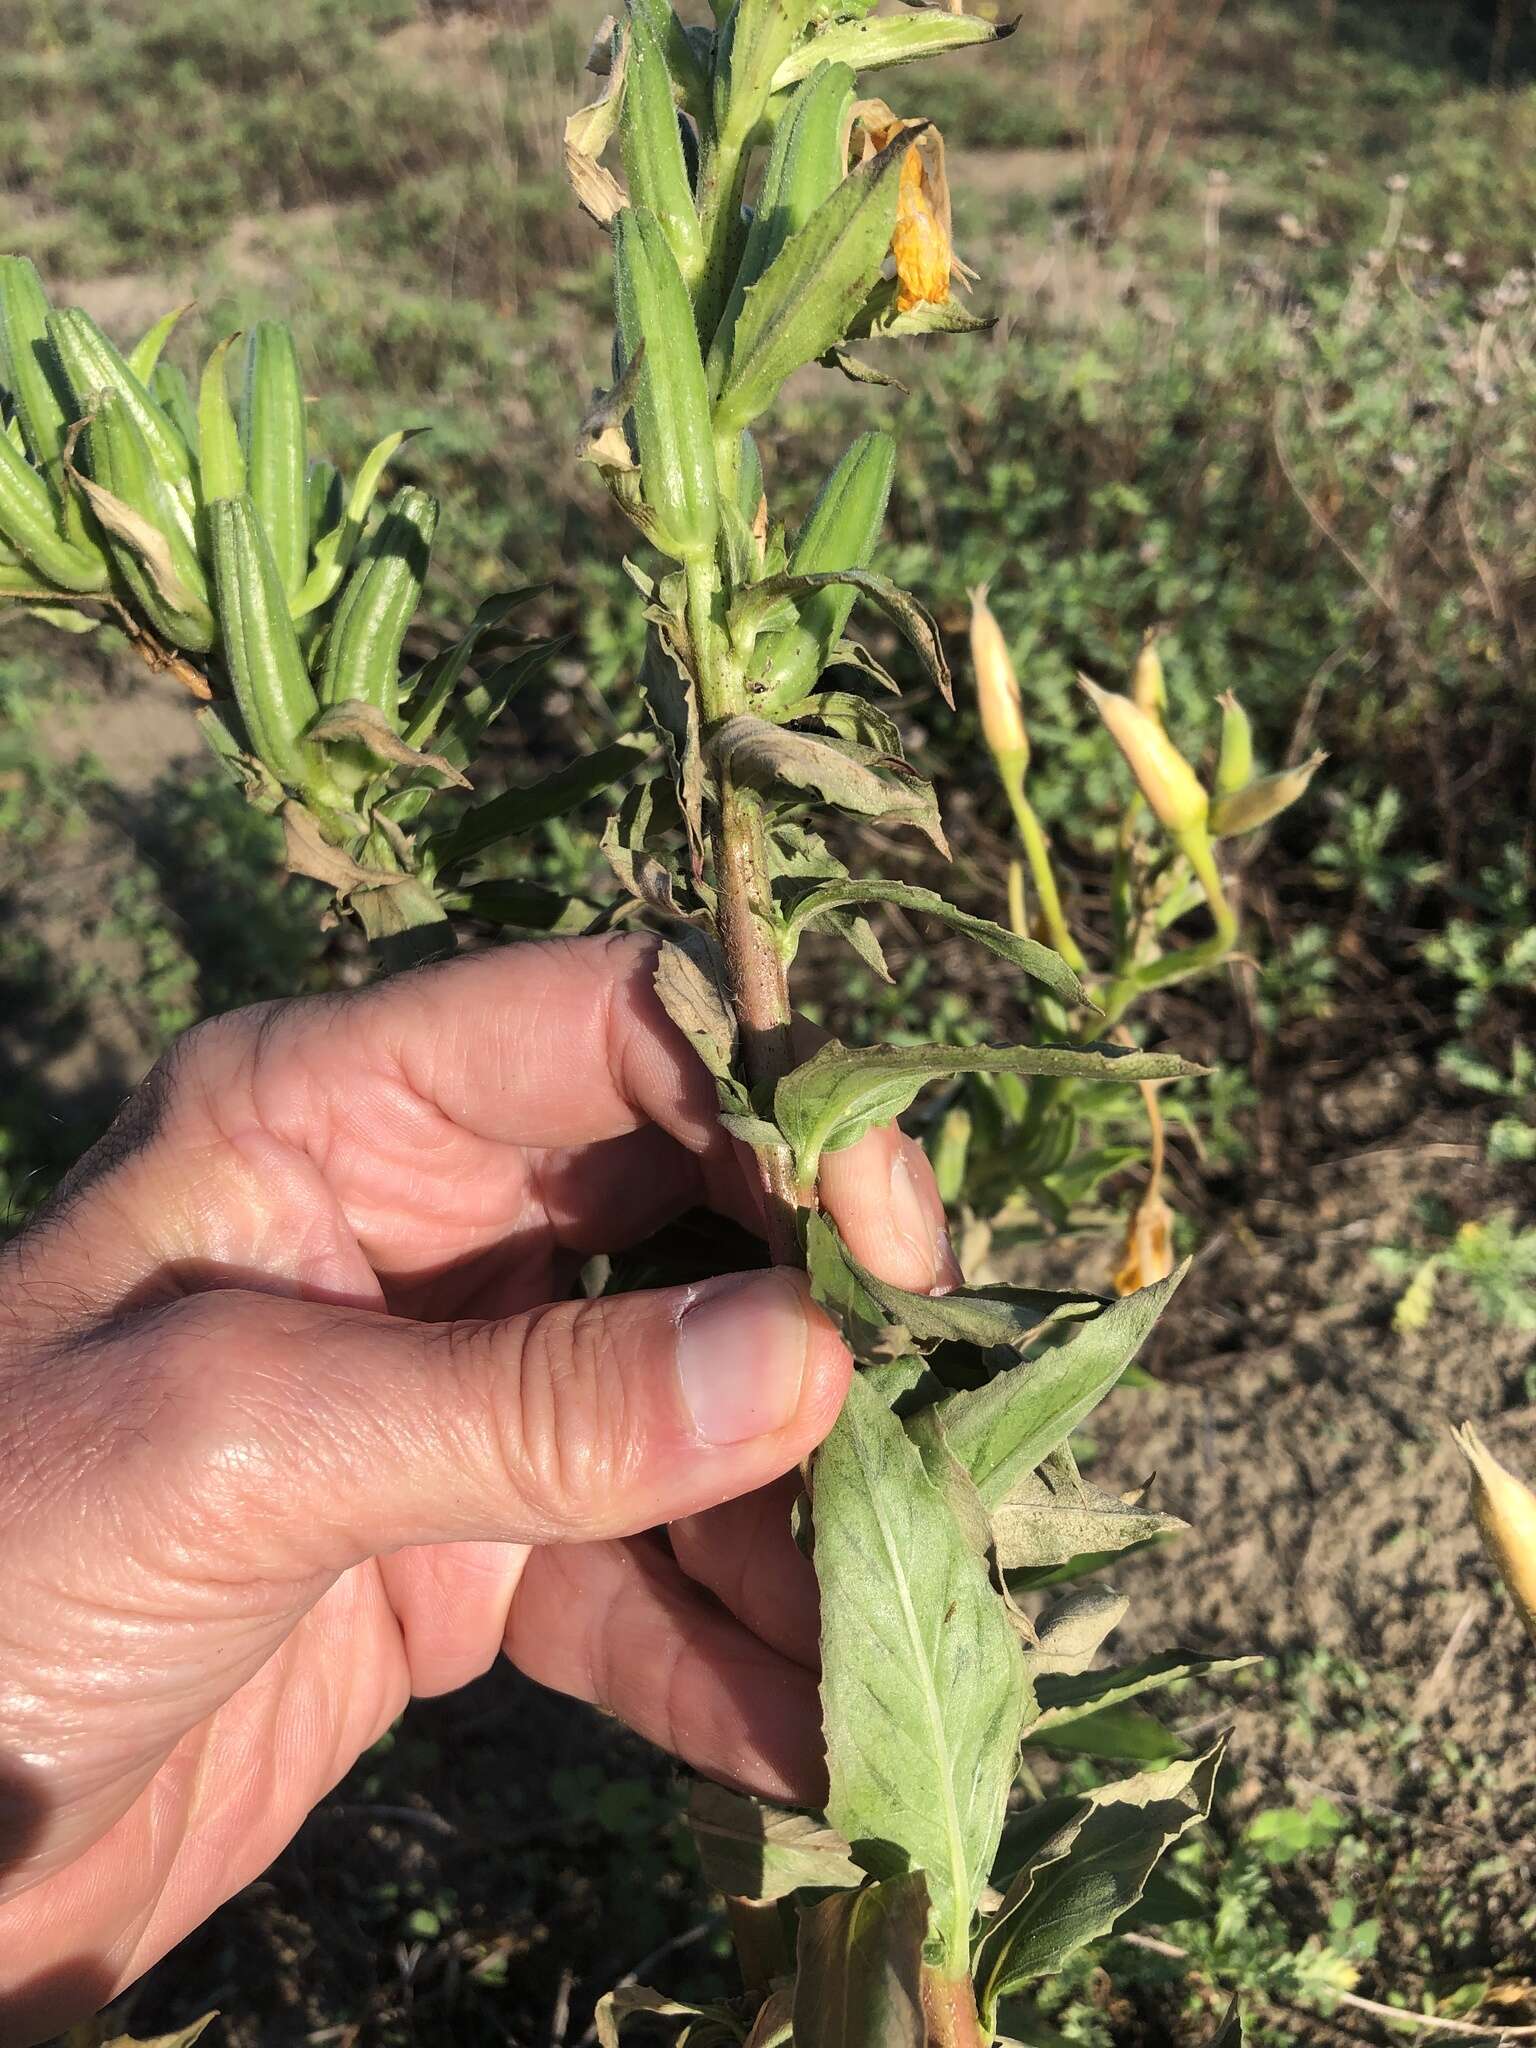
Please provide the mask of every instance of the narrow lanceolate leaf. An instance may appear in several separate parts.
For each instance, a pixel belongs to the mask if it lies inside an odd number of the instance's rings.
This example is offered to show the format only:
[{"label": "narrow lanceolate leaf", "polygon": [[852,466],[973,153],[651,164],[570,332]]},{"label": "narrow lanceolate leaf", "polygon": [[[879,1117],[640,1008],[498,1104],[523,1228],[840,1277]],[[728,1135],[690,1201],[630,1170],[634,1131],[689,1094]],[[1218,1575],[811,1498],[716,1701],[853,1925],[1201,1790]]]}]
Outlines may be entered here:
[{"label": "narrow lanceolate leaf", "polygon": [[280,321],[258,321],[247,339],[241,422],[249,496],[263,525],[287,596],[295,599],[304,584],[308,566],[307,467],[307,428],[304,394],[295,344],[291,333]]},{"label": "narrow lanceolate leaf", "polygon": [[932,786],[903,761],[850,743],[790,730],[744,713],[725,721],[714,737],[714,750],[736,780],[761,788],[781,787],[814,792],[839,808],[861,815],[915,826],[943,853],[948,853]]},{"label": "narrow lanceolate leaf", "polygon": [[347,496],[343,517],[336,525],[316,538],[312,566],[298,594],[291,601],[292,616],[299,619],[320,606],[335,593],[361,539],[370,509],[380,487],[385,467],[403,444],[424,429],[396,430],[375,444],[364,461]]},{"label": "narrow lanceolate leaf", "polygon": [[[755,585],[732,614],[733,630],[770,615],[785,599],[795,599],[848,587],[877,606],[897,626],[917,654],[931,682],[951,709],[954,703],[950,671],[934,622],[923,606],[889,578],[856,566],[814,573],[789,571]],[[829,646],[841,631],[841,619],[829,639]]]},{"label": "narrow lanceolate leaf", "polygon": [[1220,1743],[1203,1757],[1097,1789],[1086,1798],[1075,1815],[1037,1849],[1011,1881],[1001,1907],[985,1929],[977,1948],[974,1971],[984,2023],[992,2023],[998,2002],[1041,1976],[1058,1972],[1079,1949],[1109,1933],[1122,1915],[1138,1901],[1158,1860],[1187,1830],[1208,1816],[1223,1751]]},{"label": "narrow lanceolate leaf", "polygon": [[738,1028],[729,996],[725,965],[714,944],[702,931],[689,931],[662,943],[652,981],[661,1004],[716,1080],[732,1080]]},{"label": "narrow lanceolate leaf", "polygon": [[226,367],[229,350],[238,337],[232,334],[217,344],[209,356],[201,378],[198,401],[200,491],[204,504],[218,498],[235,498],[245,490],[245,459],[226,382]]},{"label": "narrow lanceolate leaf", "polygon": [[781,63],[774,75],[773,89],[776,94],[801,81],[820,61],[841,62],[862,73],[916,61],[965,47],[999,40],[1013,33],[1017,20],[997,25],[972,14],[961,15],[927,7],[914,15],[871,17],[840,23],[807,39]]},{"label": "narrow lanceolate leaf", "polygon": [[1142,1695],[1191,1678],[1248,1668],[1259,1660],[1253,1657],[1211,1658],[1176,1651],[1163,1653],[1126,1667],[1076,1673],[1042,1673],[1035,1681],[1039,1714],[1030,1727],[1031,1739],[1046,1729],[1063,1725],[1105,1707],[1121,1705]]},{"label": "narrow lanceolate leaf", "polygon": [[752,1796],[701,1780],[693,1788],[687,1813],[706,1883],[726,1896],[765,1901],[783,1898],[798,1890],[859,1887],[866,1875],[854,1860],[848,1842],[821,1816],[781,1809]]},{"label": "narrow lanceolate leaf", "polygon": [[634,736],[626,736],[532,785],[513,788],[470,811],[453,830],[432,843],[439,870],[460,867],[491,846],[577,808],[637,766],[649,751],[646,741]]},{"label": "narrow lanceolate leaf", "polygon": [[1188,1525],[1176,1517],[1156,1511],[1084,1483],[1057,1483],[1032,1472],[993,1511],[993,1530],[999,1565],[1006,1569],[1042,1569],[1090,1555],[1107,1555],[1184,1531]]},{"label": "narrow lanceolate leaf", "polygon": [[922,2048],[926,2037],[921,1998],[922,1950],[930,1904],[922,1871],[914,1871],[801,1909],[793,2006],[794,2048]]},{"label": "narrow lanceolate leaf", "polygon": [[844,337],[880,270],[895,225],[898,175],[912,132],[907,131],[843,180],[803,228],[791,235],[762,277],[747,293],[732,336],[730,367],[721,385],[716,417],[718,431],[735,431],[749,424],[773,401],[786,378],[795,370],[819,358]]},{"label": "narrow lanceolate leaf", "polygon": [[188,302],[167,313],[149,329],[131,351],[127,359],[129,366],[144,385],[148,387],[159,363],[163,349],[180,320],[191,308],[192,302]]},{"label": "narrow lanceolate leaf", "polygon": [[1024,1673],[1019,1643],[1002,1604],[901,1425],[857,1374],[839,1421],[817,1455],[813,1475],[817,1570],[822,1596],[822,1696],[830,1785],[828,1816],[874,1875],[890,1879],[918,1869],[926,1873],[936,1941],[949,1971],[963,1969],[972,1919],[1000,1833],[1024,1711]]},{"label": "narrow lanceolate leaf", "polygon": [[1105,1048],[912,1046],[851,1049],[833,1042],[778,1083],[775,1093],[775,1120],[796,1152],[803,1175],[813,1175],[823,1151],[842,1149],[856,1142],[873,1124],[901,1116],[928,1083],[965,1074],[1008,1074],[1132,1082],[1178,1078],[1200,1071],[1174,1056]]},{"label": "narrow lanceolate leaf", "polygon": [[817,919],[854,903],[889,903],[933,917],[999,955],[1051,989],[1066,1002],[1075,1004],[1086,1000],[1080,980],[1059,954],[1037,941],[1020,937],[996,924],[961,911],[931,890],[900,882],[852,880],[808,885],[797,889],[787,903],[779,942],[787,963],[793,960],[802,932]]},{"label": "narrow lanceolate leaf", "polygon": [[990,1510],[1010,1499],[1024,1478],[1065,1441],[1072,1430],[1112,1388],[1133,1359],[1187,1270],[1186,1264],[1167,1280],[1110,1303],[1089,1319],[1069,1323],[1059,1344],[1003,1373],[980,1389],[953,1394],[938,1409],[953,1451],[970,1472]]}]

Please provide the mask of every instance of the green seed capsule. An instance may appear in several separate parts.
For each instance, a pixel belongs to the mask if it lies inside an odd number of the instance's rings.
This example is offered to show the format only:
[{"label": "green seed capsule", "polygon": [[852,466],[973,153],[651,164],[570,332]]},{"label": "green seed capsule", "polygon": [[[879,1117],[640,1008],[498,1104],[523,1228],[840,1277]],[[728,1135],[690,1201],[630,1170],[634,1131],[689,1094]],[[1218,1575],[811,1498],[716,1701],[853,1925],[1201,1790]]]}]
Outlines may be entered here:
[{"label": "green seed capsule", "polygon": [[198,402],[198,435],[201,493],[205,506],[219,499],[240,497],[245,491],[245,459],[226,382],[227,356],[237,337],[231,334],[215,346],[205,365],[200,383]]},{"label": "green seed capsule", "polygon": [[48,335],[49,304],[34,266],[25,257],[0,256],[0,378],[12,395],[24,445],[61,504],[65,536],[77,547],[91,545],[84,511],[64,474],[62,456],[68,430],[76,416],[67,380]]},{"label": "green seed capsule", "polygon": [[241,420],[248,494],[263,525],[287,595],[292,599],[302,587],[308,570],[307,431],[304,397],[295,343],[289,330],[277,321],[257,322],[247,340]]},{"label": "green seed capsule", "polygon": [[38,573],[39,579],[80,595],[104,590],[109,580],[108,560],[98,549],[76,546],[60,531],[58,501],[40,474],[19,453],[8,436],[0,432],[0,533]]},{"label": "green seed capsule", "polygon": [[319,711],[290,615],[280,573],[263,522],[249,496],[213,500],[207,508],[210,542],[226,666],[251,749],[278,780],[289,788],[303,788],[313,775],[314,765],[302,745],[301,736]]},{"label": "green seed capsule", "polygon": [[173,422],[159,406],[123,356],[88,315],[79,309],[66,309],[49,317],[49,334],[65,374],[80,417],[87,416],[98,393],[111,393],[118,399],[147,450],[155,471],[167,488],[167,501],[188,543],[192,542],[195,501],[192,453]]},{"label": "green seed capsule", "polygon": [[91,501],[121,582],[158,637],[190,651],[205,652],[213,645],[215,630],[203,568],[185,531],[176,495],[159,474],[132,408],[118,392],[99,392],[83,442],[88,477],[109,496]]},{"label": "green seed capsule", "polygon": [[[859,437],[826,482],[797,539],[789,565],[790,573],[811,574],[866,567],[881,532],[894,473],[896,450],[891,436],[874,430]],[[762,693],[762,713],[778,717],[803,700],[816,683],[842,633],[857,593],[837,586],[813,592],[800,603],[798,623],[779,632],[757,650],[754,688]]]},{"label": "green seed capsule", "polygon": [[822,64],[799,88],[779,121],[730,296],[710,349],[708,367],[712,392],[718,393],[729,367],[732,337],[747,292],[763,276],[790,236],[804,226],[839,184],[845,172],[846,126],[854,89],[854,74],[846,65]]},{"label": "green seed capsule", "polygon": [[1250,719],[1230,690],[1218,700],[1222,711],[1222,725],[1219,757],[1213,787],[1213,796],[1218,799],[1233,795],[1252,779],[1254,768],[1254,753]]},{"label": "green seed capsule", "polygon": [[651,210],[661,225],[686,284],[696,283],[704,261],[703,239],[685,159],[665,49],[649,7],[632,0],[628,10],[629,42],[620,130],[621,153],[632,204]]},{"label": "green seed capsule", "polygon": [[397,492],[366,553],[346,585],[329,633],[320,694],[327,706],[360,700],[378,709],[393,726],[397,722],[400,652],[426,577],[438,515],[438,502],[421,490],[409,486]]},{"label": "green seed capsule", "polygon": [[187,448],[196,451],[198,444],[197,416],[186,377],[178,366],[160,361],[154,368],[148,387],[152,398],[180,435]]},{"label": "green seed capsule", "polygon": [[624,208],[614,221],[615,297],[620,341],[626,365],[643,345],[645,351],[634,400],[634,419],[641,461],[643,497],[657,521],[656,544],[679,558],[698,557],[712,550],[718,528],[717,484],[708,394],[689,296],[657,218],[645,209]]}]

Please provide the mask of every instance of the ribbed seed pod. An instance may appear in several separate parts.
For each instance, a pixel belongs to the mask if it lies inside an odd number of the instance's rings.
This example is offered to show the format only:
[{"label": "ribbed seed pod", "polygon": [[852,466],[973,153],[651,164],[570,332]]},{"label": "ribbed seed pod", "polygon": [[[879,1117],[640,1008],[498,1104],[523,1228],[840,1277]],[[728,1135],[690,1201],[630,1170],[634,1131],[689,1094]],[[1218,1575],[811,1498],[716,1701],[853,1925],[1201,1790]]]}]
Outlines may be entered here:
[{"label": "ribbed seed pod", "polygon": [[87,313],[76,308],[50,314],[48,332],[71,389],[79,417],[87,417],[98,394],[109,393],[116,398],[144,445],[157,476],[166,487],[167,503],[188,542],[192,543],[195,492],[193,456],[181,434],[121,354]]},{"label": "ribbed seed pod", "polygon": [[696,282],[704,262],[703,238],[685,157],[665,49],[650,7],[632,0],[627,12],[629,39],[620,130],[621,151],[631,202],[652,212],[660,224],[686,283]]},{"label": "ribbed seed pod", "polygon": [[39,574],[42,580],[81,595],[104,590],[109,580],[107,561],[99,550],[74,545],[60,530],[60,503],[41,475],[18,452],[8,436],[0,432],[0,533]]},{"label": "ribbed seed pod", "polygon": [[263,321],[255,324],[247,340],[240,424],[244,450],[248,496],[263,526],[286,593],[295,597],[304,583],[308,568],[307,429],[303,390],[295,344],[291,333],[281,322]]},{"label": "ribbed seed pod", "polygon": [[290,615],[286,593],[263,523],[249,496],[212,500],[206,511],[225,662],[251,749],[282,785],[303,789],[314,766],[302,748],[301,737],[318,712],[318,705]]},{"label": "ribbed seed pod", "polygon": [[633,407],[644,500],[657,520],[656,543],[679,558],[698,557],[711,551],[718,529],[717,483],[709,401],[690,300],[674,256],[657,219],[645,209],[624,208],[614,220],[615,295],[620,345],[627,366],[645,346]]},{"label": "ribbed seed pod", "polygon": [[49,305],[34,266],[25,257],[0,256],[0,378],[12,395],[27,447],[34,462],[63,502],[68,499],[62,472],[62,454],[67,432],[74,417],[67,383],[48,334]]},{"label": "ribbed seed pod", "polygon": [[320,695],[327,706],[358,700],[378,709],[393,726],[397,719],[400,652],[426,577],[438,515],[438,502],[421,490],[408,486],[397,492],[367,552],[344,589],[327,641]]},{"label": "ribbed seed pod", "polygon": [[[161,477],[131,407],[118,392],[99,392],[83,442],[89,478],[110,496],[91,500],[119,575],[135,604],[161,639],[190,651],[205,652],[214,644],[215,628],[203,567],[187,535],[176,493]],[[127,520],[116,510],[126,508]]]}]

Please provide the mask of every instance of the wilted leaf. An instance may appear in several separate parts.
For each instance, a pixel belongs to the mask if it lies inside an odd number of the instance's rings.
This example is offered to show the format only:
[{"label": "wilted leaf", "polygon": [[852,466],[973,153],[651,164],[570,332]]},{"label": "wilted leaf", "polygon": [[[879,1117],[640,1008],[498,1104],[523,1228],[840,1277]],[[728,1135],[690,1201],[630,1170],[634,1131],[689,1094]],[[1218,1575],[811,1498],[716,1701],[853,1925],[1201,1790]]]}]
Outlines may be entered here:
[{"label": "wilted leaf", "polygon": [[905,883],[878,880],[858,881],[849,879],[799,887],[787,901],[781,946],[787,961],[792,961],[802,931],[818,918],[855,902],[890,903],[936,918],[1004,958],[1050,988],[1067,1003],[1082,1003],[1086,995],[1077,976],[1056,951],[1032,939],[1022,938],[993,922],[959,911],[935,891]]},{"label": "wilted leaf", "polygon": [[1234,1996],[1216,2032],[1211,2038],[1207,2048],[1243,2048],[1243,2030],[1238,2001]]},{"label": "wilted leaf", "polygon": [[1109,1391],[1133,1359],[1183,1276],[1183,1268],[1167,1281],[1104,1306],[1095,1316],[1067,1325],[1062,1340],[1037,1357],[1024,1361],[977,1390],[954,1393],[940,1404],[940,1414],[953,1450],[971,1473],[985,1502],[993,1510],[1012,1497],[1020,1482],[1056,1448]]},{"label": "wilted leaf", "polygon": [[1075,1674],[1086,1671],[1105,1640],[1123,1618],[1130,1601],[1107,1586],[1092,1586],[1064,1596],[1047,1609],[1037,1623],[1035,1644],[1026,1650],[1025,1664],[1036,1686],[1051,1674]]},{"label": "wilted leaf", "polygon": [[777,605],[826,589],[847,585],[878,607],[896,626],[916,652],[928,676],[952,710],[954,702],[949,668],[934,621],[918,600],[887,577],[858,567],[811,573],[787,571],[753,586],[732,610],[732,628],[740,630],[765,624]]},{"label": "wilted leaf", "polygon": [[280,813],[284,831],[286,864],[289,870],[323,882],[344,896],[358,888],[374,889],[400,886],[413,878],[401,873],[391,873],[361,865],[348,854],[326,841],[313,817],[303,806],[290,800],[283,803]]},{"label": "wilted leaf", "polygon": [[189,588],[175,566],[170,542],[159,528],[116,495],[72,468],[71,479],[87,496],[100,522],[129,546],[140,559],[161,597],[175,610],[195,616],[207,616],[206,599]]},{"label": "wilted leaf", "polygon": [[963,1968],[974,1906],[986,1881],[1014,1771],[1024,1705],[1022,1654],[1004,1608],[897,1419],[856,1374],[840,1419],[814,1459],[813,1480],[816,1562],[822,1597],[822,1697],[831,1790],[827,1815],[876,1877],[926,1871],[937,1936],[949,1969]]},{"label": "wilted leaf", "polygon": [[704,2023],[686,2030],[690,2048],[716,2048],[716,2044],[739,2043],[743,2032],[721,2007],[703,2006],[672,1998],[642,1985],[619,1986],[599,2000],[593,2017],[599,2048],[620,2048],[620,2032],[625,2020],[635,2016],[667,2017]]},{"label": "wilted leaf", "polygon": [[116,2036],[103,2044],[103,2048],[191,2048],[218,2015],[217,2011],[211,2011],[184,2028],[153,2037]]},{"label": "wilted leaf", "polygon": [[1139,1696],[1187,1679],[1247,1668],[1260,1660],[1253,1657],[1215,1658],[1172,1650],[1128,1666],[1076,1674],[1044,1673],[1036,1680],[1039,1715],[1030,1728],[1031,1740],[1041,1731],[1063,1725],[1104,1707],[1118,1706]]},{"label": "wilted leaf", "polygon": [[868,698],[853,691],[819,691],[800,702],[795,711],[796,722],[814,720],[838,736],[872,748],[881,754],[901,756],[903,749],[901,733],[894,719]]},{"label": "wilted leaf", "polygon": [[737,1038],[737,1026],[728,991],[723,961],[713,943],[702,931],[688,931],[662,943],[652,981],[663,1007],[716,1080],[732,1080]]},{"label": "wilted leaf", "polygon": [[759,2010],[742,2048],[792,2048],[793,1986],[783,1986],[771,1993]]},{"label": "wilted leaf", "polygon": [[915,826],[947,857],[948,853],[932,786],[903,761],[848,742],[794,731],[744,713],[726,721],[715,736],[717,754],[738,780],[760,787],[782,785],[815,792],[831,803],[852,813]]},{"label": "wilted leaf", "polygon": [[1086,1797],[1077,1815],[1036,1851],[1011,1880],[1001,1908],[982,1934],[975,1957],[975,1976],[984,2019],[990,2020],[999,2001],[1040,1976],[1057,1972],[1081,1947],[1103,1936],[1138,1899],[1156,1862],[1189,1828],[1208,1816],[1224,1745],[1219,1744],[1201,1758],[1097,1789]]},{"label": "wilted leaf", "polygon": [[1174,1056],[1106,1048],[1044,1047],[950,1047],[927,1045],[850,1049],[833,1041],[779,1082],[775,1094],[775,1120],[795,1151],[802,1182],[813,1180],[822,1152],[851,1146],[872,1126],[900,1116],[928,1083],[965,1074],[1005,1074],[1133,1081],[1179,1077],[1200,1072]]},{"label": "wilted leaf", "polygon": [[866,1875],[852,1857],[848,1842],[821,1816],[778,1808],[752,1796],[701,1780],[693,1787],[687,1812],[707,1884],[724,1895],[757,1900],[778,1900],[800,1889],[858,1887]]},{"label": "wilted leaf", "polygon": [[355,699],[328,706],[310,726],[305,737],[321,743],[356,742],[381,761],[431,770],[451,785],[466,789],[471,787],[467,777],[441,754],[418,750],[405,741],[377,706]]},{"label": "wilted leaf", "polygon": [[1007,1498],[993,1509],[993,1528],[998,1560],[1003,1569],[1034,1568],[1061,1564],[1087,1554],[1112,1554],[1153,1539],[1183,1531],[1188,1525],[1176,1517],[1126,1502],[1113,1494],[1078,1482],[1077,1487],[1057,1487],[1033,1472],[1023,1477]]},{"label": "wilted leaf", "polygon": [[921,2001],[922,1949],[928,1921],[929,1898],[921,1869],[826,1900],[801,1910],[793,2009],[795,2048],[922,2048],[926,2037]]}]

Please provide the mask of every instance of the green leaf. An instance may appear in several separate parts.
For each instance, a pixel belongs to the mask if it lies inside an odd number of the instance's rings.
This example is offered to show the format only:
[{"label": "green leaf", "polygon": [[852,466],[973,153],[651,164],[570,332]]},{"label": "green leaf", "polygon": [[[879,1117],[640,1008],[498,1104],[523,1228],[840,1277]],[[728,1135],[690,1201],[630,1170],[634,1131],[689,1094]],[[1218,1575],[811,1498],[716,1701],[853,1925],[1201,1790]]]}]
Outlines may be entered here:
[{"label": "green leaf", "polygon": [[729,994],[724,964],[713,942],[701,931],[689,930],[661,944],[653,980],[658,999],[714,1079],[733,1081],[738,1027]]},{"label": "green leaf", "polygon": [[803,1185],[813,1181],[822,1152],[851,1146],[872,1126],[902,1115],[928,1083],[967,1074],[1009,1074],[1066,1078],[1112,1078],[1126,1082],[1178,1078],[1200,1071],[1174,1056],[1098,1047],[948,1047],[928,1045],[850,1049],[833,1041],[779,1082],[775,1092],[775,1120],[794,1149]]},{"label": "green leaf", "polygon": [[1002,1904],[978,1943],[974,1971],[983,2018],[990,2023],[999,1999],[1013,1994],[1033,1980],[1060,1970],[1079,1949],[1105,1935],[1139,1898],[1156,1863],[1170,1846],[1209,1813],[1223,1750],[1221,1743],[1200,1758],[1097,1789],[1089,1794],[1077,1814],[1036,1850],[1010,1882]]},{"label": "green leaf", "polygon": [[843,1893],[801,1911],[793,2005],[794,2048],[922,2048],[926,2037],[921,1998],[922,1950],[930,1902],[920,1869],[851,1893]]},{"label": "green leaf", "polygon": [[818,884],[798,889],[786,904],[780,947],[787,963],[792,962],[803,930],[830,911],[858,902],[891,903],[933,917],[969,937],[1052,989],[1068,1004],[1085,1001],[1085,993],[1076,974],[1054,950],[1029,938],[1022,938],[988,920],[972,916],[947,903],[936,891],[897,881],[850,881]]},{"label": "green leaf", "polygon": [[993,1511],[993,1528],[999,1566],[1006,1570],[1052,1566],[1089,1554],[1109,1556],[1150,1540],[1184,1531],[1188,1525],[1174,1516],[1161,1513],[1079,1481],[1076,1485],[1055,1485],[1042,1475],[1029,1473]]},{"label": "green leaf", "polygon": [[715,736],[715,749],[737,779],[757,787],[783,786],[812,791],[838,807],[852,813],[911,825],[922,831],[947,858],[949,850],[939,820],[936,799],[931,785],[901,760],[846,741],[819,737],[777,726],[747,713],[726,720]]},{"label": "green leaf", "polygon": [[513,788],[468,812],[455,828],[431,843],[439,871],[461,867],[495,844],[574,810],[632,770],[650,749],[645,740],[631,735],[620,737],[596,753],[577,761],[532,785]]},{"label": "green leaf", "polygon": [[816,1560],[822,1598],[822,1697],[830,1783],[828,1815],[872,1874],[884,1878],[926,1871],[938,1946],[949,1968],[963,1968],[972,1918],[1000,1834],[1024,1710],[1023,1656],[1004,1608],[897,1419],[857,1374],[838,1422],[817,1455],[812,1473]]},{"label": "green leaf", "polygon": [[758,1798],[701,1780],[693,1787],[687,1813],[706,1883],[725,1896],[767,1901],[783,1898],[798,1890],[858,1887],[866,1879],[846,1840],[820,1816],[778,1808]]},{"label": "green leaf", "polygon": [[999,1375],[981,1389],[953,1394],[938,1406],[953,1451],[970,1472],[990,1510],[1011,1499],[1022,1481],[1056,1448],[1111,1389],[1137,1353],[1187,1269],[1187,1264],[1166,1280],[1107,1304],[1093,1317],[1067,1325],[1059,1344]]},{"label": "green leaf", "polygon": [[1032,1740],[1043,1730],[1065,1725],[1103,1707],[1120,1705],[1144,1694],[1190,1678],[1247,1668],[1260,1660],[1254,1657],[1216,1658],[1176,1651],[1162,1653],[1126,1667],[1077,1673],[1042,1673],[1035,1682],[1040,1713],[1028,1732]]},{"label": "green leaf", "polygon": [[861,73],[916,61],[972,45],[1000,40],[1014,32],[1016,21],[999,25],[972,15],[950,14],[927,6],[914,15],[876,17],[836,24],[809,38],[780,64],[772,80],[776,95],[801,81],[819,62],[842,62]]},{"label": "green leaf", "polygon": [[839,342],[860,310],[886,254],[895,225],[898,176],[912,133],[906,130],[869,161],[849,174],[802,228],[791,235],[759,281],[747,291],[732,335],[730,363],[715,412],[716,434],[734,432],[750,424],[775,398],[788,376]]},{"label": "green leaf", "polygon": [[518,879],[491,878],[450,893],[443,898],[444,907],[496,925],[525,931],[558,934],[580,933],[590,925],[596,913],[593,904]]},{"label": "green leaf", "polygon": [[[1103,1707],[1042,1731],[1038,1745],[1054,1754],[1087,1756],[1109,1761],[1150,1765],[1161,1764],[1184,1754],[1184,1745],[1149,1714],[1134,1704]],[[1033,1728],[1026,1731],[1026,1740],[1032,1743],[1036,1740]]]}]

